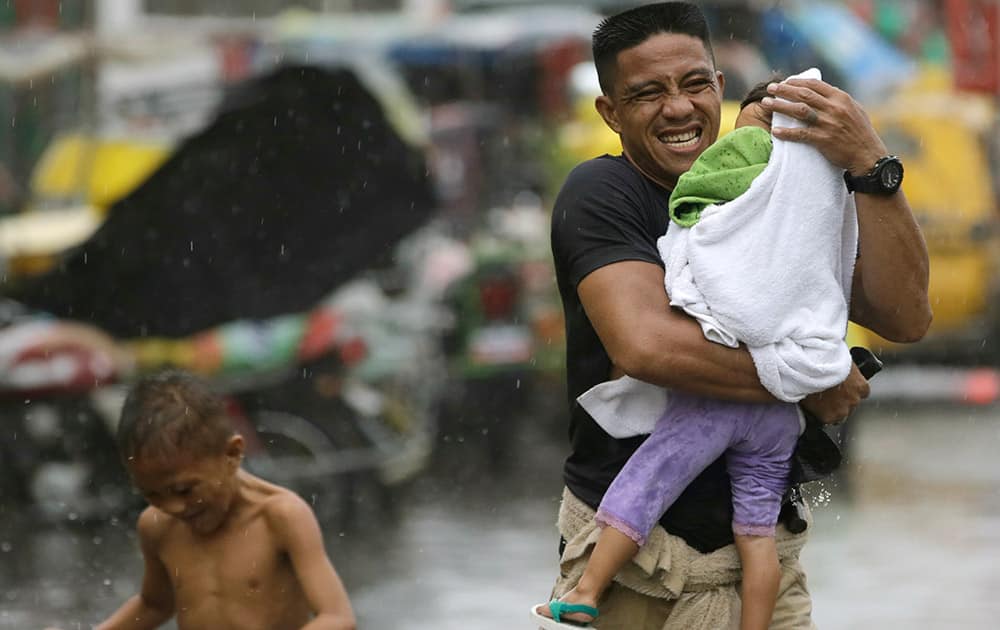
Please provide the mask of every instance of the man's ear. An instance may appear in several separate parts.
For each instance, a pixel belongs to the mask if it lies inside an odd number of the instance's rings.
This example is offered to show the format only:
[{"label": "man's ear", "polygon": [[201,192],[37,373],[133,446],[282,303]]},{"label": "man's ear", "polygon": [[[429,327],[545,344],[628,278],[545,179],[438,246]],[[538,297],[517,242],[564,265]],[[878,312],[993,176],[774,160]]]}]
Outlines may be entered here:
[{"label": "man's ear", "polygon": [[725,78],[723,72],[716,70],[716,78],[719,86],[719,90],[720,98],[724,95]]},{"label": "man's ear", "polygon": [[611,128],[616,134],[621,134],[621,127],[615,107],[610,98],[603,94],[595,98],[595,106],[598,112],[609,128]]}]

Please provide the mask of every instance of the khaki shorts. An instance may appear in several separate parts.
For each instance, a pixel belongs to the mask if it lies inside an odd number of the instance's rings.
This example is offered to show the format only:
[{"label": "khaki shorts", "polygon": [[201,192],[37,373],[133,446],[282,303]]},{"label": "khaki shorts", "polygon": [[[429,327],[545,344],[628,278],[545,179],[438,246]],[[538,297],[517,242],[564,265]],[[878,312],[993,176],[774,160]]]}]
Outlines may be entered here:
[{"label": "khaki shorts", "polygon": [[[593,625],[601,630],[685,630],[671,624],[669,619],[674,601],[642,595],[613,581],[599,604],[600,615]],[[806,578],[797,559],[793,558],[781,562],[781,577],[778,595],[770,626],[770,630],[815,630],[816,627],[811,618],[812,603],[806,582]],[[558,584],[551,597],[558,598],[564,594]]]}]

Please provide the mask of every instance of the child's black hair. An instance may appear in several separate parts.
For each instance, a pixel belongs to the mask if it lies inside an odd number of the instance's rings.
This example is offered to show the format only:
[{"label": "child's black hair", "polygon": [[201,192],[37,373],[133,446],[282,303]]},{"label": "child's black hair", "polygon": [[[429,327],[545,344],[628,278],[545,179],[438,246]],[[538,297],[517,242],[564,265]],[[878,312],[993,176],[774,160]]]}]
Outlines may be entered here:
[{"label": "child's black hair", "polygon": [[117,431],[117,442],[121,459],[125,462],[140,458],[159,458],[186,455],[201,457],[222,453],[235,432],[227,414],[224,400],[201,379],[183,371],[169,370],[141,378],[133,385],[123,406]]},{"label": "child's black hair", "polygon": [[740,104],[740,110],[753,103],[758,102],[769,95],[767,91],[767,86],[772,83],[780,83],[786,78],[782,75],[778,74],[773,74],[769,79],[758,83],[749,89],[746,95]]}]

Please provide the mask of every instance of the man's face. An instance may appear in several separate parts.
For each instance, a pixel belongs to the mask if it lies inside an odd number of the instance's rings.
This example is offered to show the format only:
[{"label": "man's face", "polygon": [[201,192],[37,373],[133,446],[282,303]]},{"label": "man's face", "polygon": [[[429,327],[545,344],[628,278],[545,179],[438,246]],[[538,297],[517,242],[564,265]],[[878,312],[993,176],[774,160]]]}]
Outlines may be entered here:
[{"label": "man's face", "polygon": [[719,131],[724,77],[715,68],[701,39],[684,34],[662,33],[653,36],[637,46],[619,53],[612,94],[598,97],[596,106],[608,125],[619,134],[626,157],[647,176],[667,188],[672,188],[680,175],[687,171],[698,156],[716,140]]}]

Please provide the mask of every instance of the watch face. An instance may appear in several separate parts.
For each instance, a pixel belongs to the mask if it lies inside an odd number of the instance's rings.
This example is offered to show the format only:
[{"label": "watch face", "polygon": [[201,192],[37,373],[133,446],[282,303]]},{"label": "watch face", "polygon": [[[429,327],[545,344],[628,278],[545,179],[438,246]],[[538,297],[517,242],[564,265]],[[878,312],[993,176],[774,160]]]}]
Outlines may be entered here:
[{"label": "watch face", "polygon": [[900,163],[895,161],[889,161],[884,163],[879,174],[881,184],[884,189],[891,190],[896,190],[900,185],[902,178],[902,168]]}]

